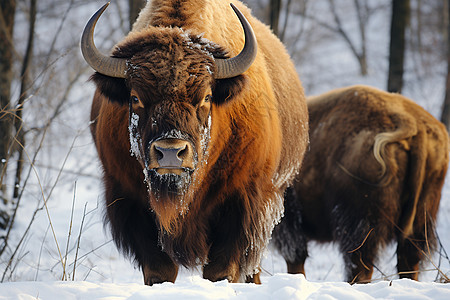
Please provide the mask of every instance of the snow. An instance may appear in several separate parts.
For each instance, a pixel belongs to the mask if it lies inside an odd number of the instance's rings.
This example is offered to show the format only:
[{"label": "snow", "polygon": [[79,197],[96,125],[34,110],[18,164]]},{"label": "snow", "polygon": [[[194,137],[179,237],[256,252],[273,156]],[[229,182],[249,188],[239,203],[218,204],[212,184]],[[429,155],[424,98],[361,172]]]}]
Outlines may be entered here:
[{"label": "snow", "polygon": [[149,299],[167,300],[172,299],[196,300],[227,299],[255,300],[276,299],[321,299],[332,300],[395,299],[420,299],[447,300],[450,295],[450,284],[445,284],[416,282],[409,280],[402,280],[386,281],[373,284],[359,285],[351,285],[341,282],[316,283],[307,281],[302,275],[277,274],[266,279],[261,285],[238,283],[233,284],[223,281],[213,283],[198,276],[191,276],[183,278],[175,283],[165,283],[150,287],[135,283],[129,284],[94,283],[85,281],[75,282],[14,282],[2,284],[0,299],[84,299],[128,299],[132,300]]},{"label": "snow", "polygon": [[131,148],[130,151],[131,155],[136,157],[138,160],[142,159],[141,146],[141,142],[140,144],[141,139],[140,135],[138,131],[139,116],[135,113],[133,112],[131,116],[131,119],[129,123],[129,129],[128,127],[130,144]]}]

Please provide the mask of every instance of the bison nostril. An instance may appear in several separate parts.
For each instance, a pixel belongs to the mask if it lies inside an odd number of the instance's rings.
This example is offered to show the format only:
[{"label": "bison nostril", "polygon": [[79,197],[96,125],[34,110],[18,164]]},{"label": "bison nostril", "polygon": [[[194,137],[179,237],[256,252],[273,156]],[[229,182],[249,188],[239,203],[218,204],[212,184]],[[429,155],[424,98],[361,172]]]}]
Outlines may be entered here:
[{"label": "bison nostril", "polygon": [[164,153],[160,150],[162,148],[158,147],[155,147],[154,150],[156,151],[154,151],[156,155],[156,159],[159,161],[160,160],[164,157]]},{"label": "bison nostril", "polygon": [[182,148],[180,148],[177,154],[177,157],[182,160],[184,159],[184,158],[187,154],[188,150],[188,146],[186,145]]}]

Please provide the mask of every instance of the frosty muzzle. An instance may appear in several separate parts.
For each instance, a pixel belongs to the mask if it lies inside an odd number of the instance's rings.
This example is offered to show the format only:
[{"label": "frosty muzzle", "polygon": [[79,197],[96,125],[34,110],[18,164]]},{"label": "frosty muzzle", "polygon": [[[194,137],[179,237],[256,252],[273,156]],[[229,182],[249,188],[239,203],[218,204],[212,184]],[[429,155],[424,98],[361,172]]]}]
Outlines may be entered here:
[{"label": "frosty muzzle", "polygon": [[165,199],[177,202],[176,198],[183,197],[191,182],[191,176],[196,166],[197,157],[195,149],[190,141],[180,138],[160,138],[149,143],[148,150],[146,157],[146,161],[148,178],[147,178],[151,193],[159,199]]}]

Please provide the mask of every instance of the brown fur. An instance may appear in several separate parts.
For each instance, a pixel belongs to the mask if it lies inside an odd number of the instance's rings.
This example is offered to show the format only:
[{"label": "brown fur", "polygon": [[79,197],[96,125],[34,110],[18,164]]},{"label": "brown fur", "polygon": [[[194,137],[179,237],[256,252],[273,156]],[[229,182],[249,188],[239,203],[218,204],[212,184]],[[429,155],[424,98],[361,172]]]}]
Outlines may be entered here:
[{"label": "brown fur", "polygon": [[285,217],[274,231],[274,242],[286,260],[289,273],[304,273],[304,263],[307,256],[307,242],[312,239],[321,242],[337,242],[344,257],[347,279],[351,282],[365,282],[370,281],[378,250],[394,239],[398,242],[397,254],[399,277],[418,279],[419,263],[424,260],[436,243],[434,226],[439,205],[442,188],[448,165],[449,139],[445,126],[412,101],[398,94],[391,94],[365,86],[354,86],[333,91],[307,100],[310,118],[310,131],[311,147],[305,158],[299,178],[287,193]]},{"label": "brown fur", "polygon": [[[189,267],[203,265],[203,277],[213,280],[227,279],[235,282],[255,272],[274,225],[278,222],[283,209],[282,194],[299,169],[308,141],[308,116],[302,88],[294,67],[284,48],[268,28],[251,16],[248,9],[237,1],[233,1],[251,23],[258,41],[258,53],[254,63],[242,76],[216,81],[208,70],[214,70],[214,57],[235,56],[241,49],[244,43],[241,25],[227,1],[208,0],[176,1],[149,1],[128,37],[115,48],[113,56],[129,59],[127,79],[115,79],[97,73],[92,77],[98,88],[93,101],[91,117],[94,122],[92,130],[105,175],[105,196],[107,207],[107,217],[116,243],[125,253],[129,253],[143,269],[145,284],[175,280],[179,264]],[[145,159],[131,157],[128,124],[131,113],[139,116],[138,132],[142,140],[142,153],[152,140],[175,129],[191,142],[197,154],[198,163],[190,178],[188,186],[175,195],[167,193],[162,196],[144,183]],[[206,151],[202,150],[201,134],[208,126],[209,114],[211,118],[210,136]],[[136,93],[141,101],[137,104],[127,104],[131,93]],[[212,101],[205,104],[204,97],[209,93],[213,94]],[[151,175],[146,182],[152,187],[153,181]]]}]

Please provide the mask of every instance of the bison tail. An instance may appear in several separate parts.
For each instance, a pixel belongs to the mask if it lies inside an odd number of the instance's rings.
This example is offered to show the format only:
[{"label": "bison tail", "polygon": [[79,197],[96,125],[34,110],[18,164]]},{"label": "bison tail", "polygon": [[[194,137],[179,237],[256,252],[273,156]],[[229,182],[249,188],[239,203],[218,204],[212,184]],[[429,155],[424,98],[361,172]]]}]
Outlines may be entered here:
[{"label": "bison tail", "polygon": [[[406,149],[404,150],[409,150],[405,140],[417,134],[417,126],[410,126],[413,124],[409,124],[406,126],[401,126],[397,130],[389,132],[383,132],[376,135],[374,139],[373,153],[374,157],[381,167],[381,171],[379,177],[380,179],[377,186],[383,186],[389,183],[390,179],[393,174],[393,170],[388,170],[390,165],[393,165],[394,163],[390,164],[388,159],[394,160],[395,158],[390,156],[386,152],[386,145],[393,143],[399,143]],[[401,123],[407,122],[408,121],[403,119]]]}]

